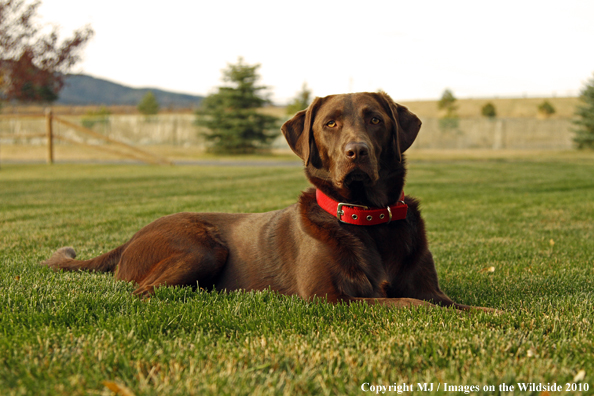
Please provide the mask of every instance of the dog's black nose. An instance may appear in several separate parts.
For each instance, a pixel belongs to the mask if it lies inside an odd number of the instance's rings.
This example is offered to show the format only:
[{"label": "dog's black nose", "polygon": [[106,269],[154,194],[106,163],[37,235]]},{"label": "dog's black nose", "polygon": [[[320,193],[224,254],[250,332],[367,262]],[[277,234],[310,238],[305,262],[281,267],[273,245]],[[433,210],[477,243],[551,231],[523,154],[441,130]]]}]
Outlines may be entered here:
[{"label": "dog's black nose", "polygon": [[369,148],[367,144],[363,142],[352,142],[345,145],[345,153],[346,157],[352,161],[356,161],[360,160],[367,159],[369,152]]}]

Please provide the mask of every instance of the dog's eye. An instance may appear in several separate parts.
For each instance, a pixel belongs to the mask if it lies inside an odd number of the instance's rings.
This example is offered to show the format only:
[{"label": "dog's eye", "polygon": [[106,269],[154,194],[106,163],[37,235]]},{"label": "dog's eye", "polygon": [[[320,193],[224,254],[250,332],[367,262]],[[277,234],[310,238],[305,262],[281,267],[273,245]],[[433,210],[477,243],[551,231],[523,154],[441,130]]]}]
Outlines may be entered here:
[{"label": "dog's eye", "polygon": [[371,123],[375,125],[379,124],[382,121],[378,118],[376,117],[372,117],[374,118],[371,118]]},{"label": "dog's eye", "polygon": [[333,120],[328,122],[327,121],[326,126],[327,126],[331,128],[333,128],[337,126],[336,122]]}]

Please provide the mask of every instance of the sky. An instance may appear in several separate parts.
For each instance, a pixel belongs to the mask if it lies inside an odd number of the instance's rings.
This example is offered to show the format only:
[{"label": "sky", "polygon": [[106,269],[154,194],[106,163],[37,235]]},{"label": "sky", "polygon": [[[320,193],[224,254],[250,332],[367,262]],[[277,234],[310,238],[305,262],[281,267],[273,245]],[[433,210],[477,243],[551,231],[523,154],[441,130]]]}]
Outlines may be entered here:
[{"label": "sky", "polygon": [[271,99],[278,104],[284,104],[294,97],[305,81],[316,96],[350,92],[384,90],[396,100],[438,99],[446,87],[459,98],[575,96],[594,73],[594,1],[505,0],[499,1],[415,1],[385,0],[346,1],[214,0],[205,1],[175,0],[164,1],[144,0],[44,0],[39,8],[40,22],[60,26],[60,38],[68,37],[76,29],[88,24],[95,30],[95,35],[84,51],[83,60],[72,70],[134,87],[151,87],[185,93],[204,95],[215,92],[221,82],[221,70],[241,56],[248,64],[260,64],[261,83],[268,86]]}]

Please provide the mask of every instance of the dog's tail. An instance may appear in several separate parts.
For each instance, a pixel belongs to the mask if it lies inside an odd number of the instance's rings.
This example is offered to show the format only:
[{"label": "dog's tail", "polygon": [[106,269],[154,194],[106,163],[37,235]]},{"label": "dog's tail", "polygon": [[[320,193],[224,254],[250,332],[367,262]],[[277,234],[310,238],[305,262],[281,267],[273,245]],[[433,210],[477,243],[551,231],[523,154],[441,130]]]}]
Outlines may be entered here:
[{"label": "dog's tail", "polygon": [[41,265],[45,265],[55,270],[61,270],[72,271],[81,270],[103,272],[114,272],[120,260],[123,251],[127,245],[127,243],[111,251],[89,260],[75,260],[76,254],[75,250],[71,247],[63,247],[59,249],[47,260],[40,263]]}]

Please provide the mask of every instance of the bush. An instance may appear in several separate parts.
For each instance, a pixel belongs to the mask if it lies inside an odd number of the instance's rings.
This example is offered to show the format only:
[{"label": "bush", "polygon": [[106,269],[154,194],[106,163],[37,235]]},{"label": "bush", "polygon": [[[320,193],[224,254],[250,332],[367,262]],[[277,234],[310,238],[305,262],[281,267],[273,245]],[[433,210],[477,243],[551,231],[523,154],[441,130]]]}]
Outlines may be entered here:
[{"label": "bush", "polygon": [[496,110],[494,105],[490,102],[488,102],[481,108],[481,112],[482,116],[490,118],[495,118],[496,116]]},{"label": "bush", "polygon": [[109,110],[103,106],[96,110],[91,110],[87,111],[81,121],[82,125],[87,128],[92,129],[96,124],[103,125],[105,129],[109,123],[109,117],[111,114]]},{"label": "bush", "polygon": [[550,116],[556,112],[555,108],[546,100],[545,100],[539,105],[538,106],[538,113],[546,117]]}]

